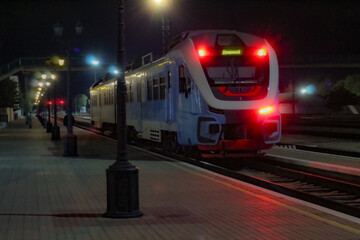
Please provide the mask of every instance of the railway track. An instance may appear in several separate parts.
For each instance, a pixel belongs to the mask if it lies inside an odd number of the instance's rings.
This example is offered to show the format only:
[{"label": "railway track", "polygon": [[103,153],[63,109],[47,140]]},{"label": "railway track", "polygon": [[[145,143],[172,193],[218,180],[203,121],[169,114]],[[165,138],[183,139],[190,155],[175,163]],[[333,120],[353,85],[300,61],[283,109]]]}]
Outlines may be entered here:
[{"label": "railway track", "polygon": [[[346,175],[335,175],[331,172],[302,167],[297,165],[285,164],[273,157],[266,156],[259,158],[223,161],[205,161],[167,152],[165,153],[158,147],[148,146],[147,150],[183,161],[200,167],[229,177],[243,181],[274,191],[309,202],[328,208],[356,217],[360,217],[360,179]],[[97,129],[93,129],[89,123],[76,122],[76,126],[89,131],[104,135]],[[142,143],[141,148],[145,148]]]}]

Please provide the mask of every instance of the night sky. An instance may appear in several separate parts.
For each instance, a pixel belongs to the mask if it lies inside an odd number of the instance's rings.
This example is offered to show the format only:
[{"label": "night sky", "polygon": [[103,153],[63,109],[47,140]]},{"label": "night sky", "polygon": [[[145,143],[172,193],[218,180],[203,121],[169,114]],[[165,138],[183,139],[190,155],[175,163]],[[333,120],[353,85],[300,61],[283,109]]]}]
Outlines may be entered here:
[{"label": "night sky", "polygon": [[[233,0],[172,0],[172,6],[168,11],[170,18],[170,31],[172,36],[186,30],[207,29],[232,29],[257,35],[266,38],[274,47],[281,62],[285,62],[288,57],[310,55],[337,56],[360,55],[360,1],[333,1],[329,0],[295,1],[288,0],[284,1],[256,0],[249,1]],[[65,30],[64,34],[73,44],[80,48],[82,55],[93,54],[100,57],[107,64],[116,64],[116,13],[117,0],[0,0],[0,64],[4,64],[18,57],[39,57],[65,54],[64,49],[57,43],[53,34],[52,25],[59,20],[64,26]],[[160,53],[162,48],[161,41],[161,16],[160,12],[150,8],[147,0],[127,0],[126,5],[126,53],[128,61],[137,56],[145,55],[150,52]],[[84,28],[83,35],[79,37],[75,36],[73,28],[78,19],[82,21]],[[87,89],[93,79],[81,81],[79,89]],[[88,74],[84,78],[89,78],[94,75]]]}]

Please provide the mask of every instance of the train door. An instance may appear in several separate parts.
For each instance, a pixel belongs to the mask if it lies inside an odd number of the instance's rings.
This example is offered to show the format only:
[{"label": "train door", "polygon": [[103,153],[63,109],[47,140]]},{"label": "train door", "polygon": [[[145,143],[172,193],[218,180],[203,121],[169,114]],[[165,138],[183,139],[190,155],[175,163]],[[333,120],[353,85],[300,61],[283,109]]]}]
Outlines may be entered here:
[{"label": "train door", "polygon": [[112,100],[114,104],[113,103],[114,111],[114,115],[113,117],[114,121],[114,125],[117,125],[117,83],[115,80],[113,87],[113,91],[112,98],[113,98]]},{"label": "train door", "polygon": [[137,119],[136,129],[138,132],[142,132],[142,111],[143,104],[142,87],[143,81],[138,81],[136,85],[137,103],[139,107],[135,109],[138,109],[138,112],[136,113]]},{"label": "train door", "polygon": [[103,127],[102,124],[103,123],[102,114],[103,109],[101,99],[102,99],[101,97],[102,91],[100,89],[99,87],[98,98],[99,114],[98,112],[99,120],[99,127],[101,128]]},{"label": "train door", "polygon": [[170,69],[171,68],[167,69],[166,74],[165,81],[166,79],[166,95],[165,99],[166,103],[165,102],[166,110],[166,120],[168,124],[172,124],[174,121],[174,104],[173,95],[174,97],[173,90],[174,88],[172,79],[172,75]]},{"label": "train door", "polygon": [[[179,110],[190,112],[190,106],[189,99],[191,92],[191,79],[188,71],[185,65],[184,64],[180,64],[178,67],[179,90],[179,102],[182,103]],[[183,104],[186,103],[188,104]]]}]

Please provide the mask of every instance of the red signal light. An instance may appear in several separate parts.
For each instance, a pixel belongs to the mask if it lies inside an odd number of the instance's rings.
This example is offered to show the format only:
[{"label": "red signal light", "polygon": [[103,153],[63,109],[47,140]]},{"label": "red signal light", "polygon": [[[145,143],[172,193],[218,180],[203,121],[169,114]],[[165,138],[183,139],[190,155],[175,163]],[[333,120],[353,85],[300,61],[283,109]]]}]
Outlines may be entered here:
[{"label": "red signal light", "polygon": [[274,111],[274,107],[272,106],[269,106],[262,108],[259,110],[259,114],[265,115],[266,114],[272,113]]},{"label": "red signal light", "polygon": [[59,100],[59,104],[64,104],[64,100]]},{"label": "red signal light", "polygon": [[47,102],[48,105],[52,105],[52,102],[50,101]]},{"label": "red signal light", "polygon": [[262,49],[258,49],[256,52],[256,55],[261,56],[266,56],[267,54],[266,49],[264,48],[260,48]]},{"label": "red signal light", "polygon": [[202,48],[198,50],[198,53],[200,57],[202,57],[206,56],[206,50]]}]

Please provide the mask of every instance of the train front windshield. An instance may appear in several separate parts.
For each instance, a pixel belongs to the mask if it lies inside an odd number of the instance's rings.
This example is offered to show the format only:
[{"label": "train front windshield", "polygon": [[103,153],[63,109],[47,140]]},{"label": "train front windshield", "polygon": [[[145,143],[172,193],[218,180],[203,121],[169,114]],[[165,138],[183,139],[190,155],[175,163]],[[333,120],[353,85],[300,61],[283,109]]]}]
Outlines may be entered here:
[{"label": "train front windshield", "polygon": [[204,36],[194,37],[193,40],[203,69],[211,89],[215,97],[221,100],[231,100],[235,101],[244,100],[256,100],[266,98],[269,82],[269,58],[265,48],[254,48],[246,47],[244,43],[235,35],[230,35],[217,35],[212,39],[208,37],[204,39]]}]

